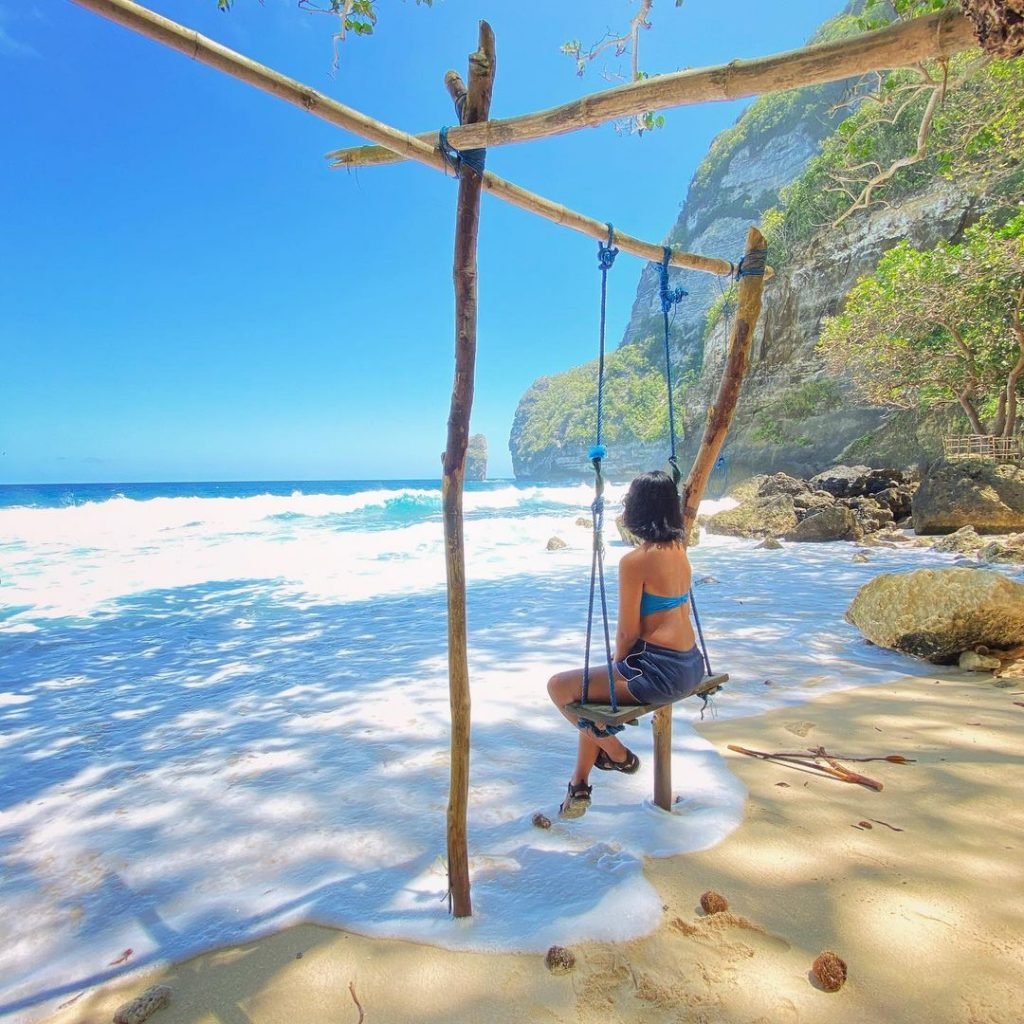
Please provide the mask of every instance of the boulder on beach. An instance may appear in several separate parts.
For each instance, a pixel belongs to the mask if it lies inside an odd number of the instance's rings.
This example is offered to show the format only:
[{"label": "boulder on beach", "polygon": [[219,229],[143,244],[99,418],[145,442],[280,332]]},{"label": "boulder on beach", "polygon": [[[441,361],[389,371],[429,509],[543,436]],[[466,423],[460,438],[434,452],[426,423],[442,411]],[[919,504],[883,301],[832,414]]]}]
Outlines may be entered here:
[{"label": "boulder on beach", "polygon": [[983,542],[973,526],[966,526],[946,535],[932,545],[935,551],[946,553],[967,554],[974,554],[981,546]]},{"label": "boulder on beach", "polygon": [[996,563],[1024,563],[1024,534],[1018,533],[991,540],[981,545],[976,556],[983,562]]},{"label": "boulder on beach", "polygon": [[864,532],[876,532],[893,524],[896,519],[889,507],[883,504],[873,497],[865,496],[856,496],[845,499],[841,499],[839,503],[851,509]]},{"label": "boulder on beach", "polygon": [[759,497],[730,509],[719,512],[708,518],[706,525],[708,532],[740,537],[759,538],[784,535],[796,528],[798,520],[792,496],[788,494],[778,494],[771,496]]},{"label": "boulder on beach", "polygon": [[761,479],[756,492],[756,497],[770,497],[782,494],[794,496],[810,493],[811,488],[806,481],[779,472]]},{"label": "boulder on beach", "polygon": [[787,541],[806,542],[823,542],[841,540],[856,540],[863,536],[863,530],[859,525],[853,511],[844,505],[836,504],[808,514],[784,537]]},{"label": "boulder on beach", "polygon": [[923,569],[899,574],[882,574],[861,587],[845,614],[846,620],[858,628],[872,643],[941,664],[954,664],[962,652],[984,646],[992,651],[1013,649],[1024,643],[1024,586],[995,571],[964,568]]},{"label": "boulder on beach", "polygon": [[907,482],[906,475],[901,471],[894,469],[875,469],[862,465],[855,466],[837,465],[811,478],[809,482],[811,488],[825,491],[837,498],[876,494]]},{"label": "boulder on beach", "polygon": [[794,495],[794,505],[797,510],[812,511],[827,507],[834,505],[836,501],[835,497],[824,491],[808,491]]},{"label": "boulder on beach", "polygon": [[914,531],[919,534],[949,534],[970,525],[980,534],[1007,533],[1024,530],[1024,467],[1007,463],[1001,464],[980,458],[937,462],[925,477],[913,498],[912,511]]},{"label": "boulder on beach", "polygon": [[643,542],[624,526],[624,517],[621,513],[616,516],[614,521],[621,540],[625,543],[637,548]]}]

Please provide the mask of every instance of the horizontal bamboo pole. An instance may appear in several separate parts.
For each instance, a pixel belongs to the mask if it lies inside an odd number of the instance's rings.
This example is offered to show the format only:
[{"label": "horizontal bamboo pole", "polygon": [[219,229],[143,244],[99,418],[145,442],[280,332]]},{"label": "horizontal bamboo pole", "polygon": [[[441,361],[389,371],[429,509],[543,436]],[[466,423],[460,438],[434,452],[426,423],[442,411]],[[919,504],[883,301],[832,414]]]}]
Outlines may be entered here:
[{"label": "horizontal bamboo pole", "polygon": [[[435,146],[372,118],[207,38],[130,0],[71,0],[77,4],[220,71],[305,110],[312,115],[443,172],[448,172],[443,158]],[[606,240],[608,232],[607,223],[585,216],[486,171],[483,177],[483,188],[509,203],[598,240]],[[735,266],[729,261],[673,250],[669,265],[720,275],[731,274]],[[615,230],[615,243],[618,248],[649,261],[662,261],[663,247]]]},{"label": "horizontal bamboo pole", "polygon": [[[491,147],[558,135],[646,112],[712,101],[725,101],[841,80],[876,70],[907,66],[947,56],[978,45],[974,27],[963,14],[950,10],[833,42],[824,43],[748,61],[737,60],[724,65],[680,71],[609,89],[548,110],[449,129],[449,141],[457,148]],[[356,147],[327,153],[334,166],[362,166],[391,163],[402,158],[387,147]],[[437,131],[416,135],[417,140],[433,144]]]}]

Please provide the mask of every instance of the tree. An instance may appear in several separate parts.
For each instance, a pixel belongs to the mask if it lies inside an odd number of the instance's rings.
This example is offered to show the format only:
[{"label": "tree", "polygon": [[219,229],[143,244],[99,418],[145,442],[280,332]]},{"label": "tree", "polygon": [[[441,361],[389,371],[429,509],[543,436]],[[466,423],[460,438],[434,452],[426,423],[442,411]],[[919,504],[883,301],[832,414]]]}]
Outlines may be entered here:
[{"label": "tree", "polygon": [[[377,21],[377,0],[296,0],[297,8],[311,14],[326,14],[336,19],[339,27],[332,37],[333,53],[332,67],[336,70],[340,59],[338,46],[347,38],[349,33],[358,36],[369,36],[373,34]],[[234,0],[216,0],[218,9],[225,12],[229,11],[234,5]],[[432,6],[433,0],[415,0],[416,5]]]},{"label": "tree", "polygon": [[961,244],[943,243],[922,252],[903,242],[884,255],[874,273],[861,278],[849,295],[843,313],[825,321],[818,346],[830,371],[847,374],[861,393],[874,404],[921,409],[958,402],[975,433],[1011,437],[1016,429],[1024,368],[1024,212],[999,229],[985,220],[968,229]]},{"label": "tree", "polygon": [[[569,40],[560,49],[574,60],[577,76],[582,77],[585,73],[587,65],[610,48],[617,58],[628,54],[630,58],[630,81],[638,81],[648,78],[649,74],[641,70],[639,65],[640,43],[640,30],[650,30],[652,23],[648,20],[654,0],[639,0],[639,5],[626,30],[618,34],[609,30],[600,40],[585,50],[580,39]],[[664,126],[665,118],[651,110],[616,123],[616,130],[639,134],[651,129]],[[683,6],[683,0],[673,0],[676,8]]]}]

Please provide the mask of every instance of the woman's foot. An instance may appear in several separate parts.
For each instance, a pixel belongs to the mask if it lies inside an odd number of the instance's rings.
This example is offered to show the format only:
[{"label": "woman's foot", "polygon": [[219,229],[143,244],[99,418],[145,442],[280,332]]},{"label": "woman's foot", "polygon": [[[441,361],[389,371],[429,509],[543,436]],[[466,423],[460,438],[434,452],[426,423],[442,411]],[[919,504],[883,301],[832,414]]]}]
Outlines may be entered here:
[{"label": "woman's foot", "polygon": [[567,819],[582,817],[591,803],[592,787],[583,782],[575,783],[570,782],[568,786],[568,792],[559,809],[559,817]]},{"label": "woman's foot", "polygon": [[600,770],[621,772],[625,774],[633,774],[640,768],[640,760],[634,753],[627,748],[624,761],[615,760],[603,750],[599,750],[594,766]]}]

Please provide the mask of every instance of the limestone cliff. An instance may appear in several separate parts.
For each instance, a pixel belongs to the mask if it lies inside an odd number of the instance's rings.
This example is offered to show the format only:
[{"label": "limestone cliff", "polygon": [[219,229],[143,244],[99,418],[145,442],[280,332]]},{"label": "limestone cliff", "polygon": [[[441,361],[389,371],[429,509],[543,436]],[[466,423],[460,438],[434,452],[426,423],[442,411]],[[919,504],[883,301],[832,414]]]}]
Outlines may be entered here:
[{"label": "limestone cliff", "polygon": [[[919,248],[931,248],[940,240],[958,241],[964,229],[989,210],[1015,207],[1024,179],[1024,158],[1017,135],[1011,135],[1009,147],[994,142],[991,152],[1012,169],[997,190],[987,184],[998,179],[985,173],[950,175],[936,157],[914,169],[877,204],[828,229],[836,213],[814,214],[809,231],[795,233],[765,290],[764,307],[753,342],[751,365],[724,451],[732,483],[757,473],[785,472],[807,477],[838,461],[905,466],[938,454],[938,437],[959,428],[939,409],[925,416],[870,407],[857,400],[843,380],[829,378],[815,350],[823,319],[836,313],[859,277],[874,270],[881,255],[902,239]],[[665,241],[682,249],[737,260],[748,228],[780,203],[780,190],[791,184],[784,201],[787,224],[794,194],[802,195],[806,214],[808,194],[826,198],[835,179],[820,176],[821,161],[811,162],[827,139],[825,160],[861,129],[855,121],[834,135],[854,106],[856,84],[847,82],[759,98],[716,140],[692,178],[681,212]],[[648,264],[641,274],[628,328],[619,349],[609,358],[605,394],[606,471],[617,480],[662,464],[669,453],[663,375],[658,268]],[[685,471],[698,445],[706,411],[719,385],[730,326],[728,282],[691,272],[671,272],[671,286],[683,285],[690,293],[673,315],[671,343],[680,462]],[[596,395],[596,368],[590,365],[537,381],[520,400],[509,439],[514,471],[519,478],[587,478],[588,410]],[[1019,70],[1013,73],[1007,109],[1019,109]],[[853,19],[845,15],[830,23],[832,34],[847,30]],[[947,134],[946,154],[963,136]],[[917,130],[909,117],[905,129],[912,144]],[[956,110],[956,97],[943,103],[943,110]]]},{"label": "limestone cliff", "polygon": [[[780,188],[797,177],[842,117],[832,109],[850,91],[852,83],[843,82],[766,97],[754,101],[732,127],[716,138],[690,183],[679,217],[664,241],[682,249],[737,260],[742,255],[747,226],[758,221],[763,211],[777,204]],[[509,443],[515,476],[548,479],[585,476],[590,470],[586,457],[588,442],[552,424],[545,430],[536,429],[548,390],[561,384],[559,376],[539,379],[523,397],[516,412]],[[678,373],[700,372],[704,359],[704,327],[708,308],[729,284],[703,274],[671,270],[670,286],[682,285],[690,294],[674,312],[670,341]],[[651,353],[646,365],[651,373],[658,373],[657,346],[663,343],[657,267],[649,263],[642,271],[622,347],[637,345]],[[667,456],[667,439],[645,439],[627,429],[620,429],[610,445],[606,466],[613,477],[661,464]],[[545,443],[538,443],[538,435],[546,434]]]}]

